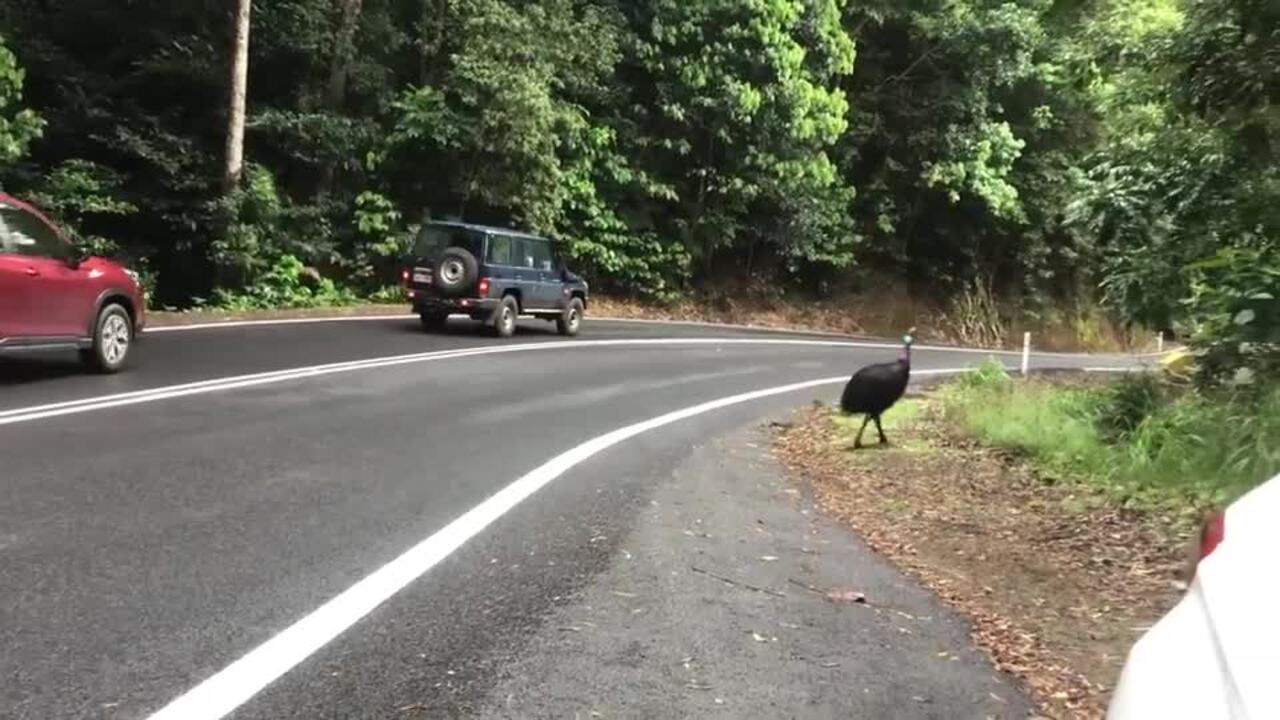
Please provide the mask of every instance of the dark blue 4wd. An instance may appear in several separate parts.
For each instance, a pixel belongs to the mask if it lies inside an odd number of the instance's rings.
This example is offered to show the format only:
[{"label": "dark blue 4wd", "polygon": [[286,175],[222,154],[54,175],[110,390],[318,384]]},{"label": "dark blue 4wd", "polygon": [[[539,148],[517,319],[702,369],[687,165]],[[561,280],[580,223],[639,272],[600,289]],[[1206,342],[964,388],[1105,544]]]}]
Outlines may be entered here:
[{"label": "dark blue 4wd", "polygon": [[528,315],[555,322],[561,335],[573,336],[579,332],[587,304],[588,286],[585,280],[569,271],[558,256],[553,242],[547,238],[499,228],[447,222],[432,222],[424,225],[416,238],[415,246],[401,277],[425,330],[441,330],[450,314],[464,314],[489,325],[499,337],[509,337],[514,333],[518,316]]}]

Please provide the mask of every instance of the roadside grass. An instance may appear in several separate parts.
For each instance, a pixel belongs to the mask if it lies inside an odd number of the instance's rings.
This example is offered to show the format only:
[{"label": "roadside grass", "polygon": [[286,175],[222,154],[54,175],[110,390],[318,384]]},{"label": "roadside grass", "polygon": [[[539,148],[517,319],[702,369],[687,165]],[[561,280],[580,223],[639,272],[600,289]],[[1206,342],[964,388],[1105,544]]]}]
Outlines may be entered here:
[{"label": "roadside grass", "polygon": [[[916,421],[924,410],[924,403],[918,398],[905,398],[881,416],[881,424],[893,447],[899,450],[917,452],[929,449],[928,443],[913,435],[902,433]],[[845,450],[852,450],[854,440],[863,422],[863,416],[846,416],[837,414],[831,419],[840,432],[841,444]],[[879,441],[874,423],[869,423],[863,437],[863,444],[869,448],[875,448]],[[867,458],[866,454],[852,454],[853,458]]]},{"label": "roadside grass", "polygon": [[1208,395],[1168,384],[1152,374],[1125,376],[1106,383],[1057,383],[1043,380],[1015,381],[996,363],[985,364],[980,370],[946,386],[941,393],[945,416],[981,443],[1025,454],[1045,477],[1079,480],[1098,489],[1126,507],[1175,509],[1193,514],[1206,507],[1226,503],[1280,471],[1280,386],[1249,393]]}]

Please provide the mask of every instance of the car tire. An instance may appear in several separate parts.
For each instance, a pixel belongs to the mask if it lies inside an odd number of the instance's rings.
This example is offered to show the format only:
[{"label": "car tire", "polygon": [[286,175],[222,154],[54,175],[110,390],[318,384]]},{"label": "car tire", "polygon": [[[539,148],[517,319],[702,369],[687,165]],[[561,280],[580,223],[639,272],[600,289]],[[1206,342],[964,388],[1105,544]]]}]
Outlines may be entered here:
[{"label": "car tire", "polygon": [[479,278],[479,266],[477,258],[468,250],[458,247],[449,247],[443,251],[433,270],[435,286],[440,293],[448,297],[460,296],[472,290]]},{"label": "car tire", "polygon": [[429,332],[438,332],[443,330],[447,323],[448,315],[431,313],[424,313],[420,315],[420,323],[423,330]]},{"label": "car tire", "polygon": [[109,303],[100,310],[95,322],[91,347],[81,351],[81,358],[90,369],[103,373],[114,373],[123,369],[133,344],[134,337],[132,320],[125,308],[115,303]]},{"label": "car tire", "polygon": [[508,295],[502,299],[500,304],[493,314],[491,324],[493,331],[497,337],[508,338],[514,335],[519,313],[519,307],[514,297]]},{"label": "car tire", "polygon": [[575,297],[571,299],[568,305],[556,319],[557,329],[560,335],[574,337],[579,333],[584,313],[584,305],[580,299]]}]

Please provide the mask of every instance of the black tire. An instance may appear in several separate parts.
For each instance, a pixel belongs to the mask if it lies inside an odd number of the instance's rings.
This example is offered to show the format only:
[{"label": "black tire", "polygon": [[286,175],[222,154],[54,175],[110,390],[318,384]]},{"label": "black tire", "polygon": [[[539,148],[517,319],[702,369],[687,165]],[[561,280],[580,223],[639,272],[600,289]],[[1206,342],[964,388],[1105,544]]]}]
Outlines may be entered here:
[{"label": "black tire", "polygon": [[491,319],[491,326],[496,336],[502,338],[508,338],[514,335],[519,313],[519,307],[514,297],[509,295],[504,297],[500,305],[494,312]]},{"label": "black tire", "polygon": [[458,247],[450,247],[443,251],[433,270],[435,286],[441,294],[450,297],[456,297],[471,291],[478,279],[479,269],[477,258],[468,250]]},{"label": "black tire", "polygon": [[125,308],[115,303],[109,303],[100,310],[94,325],[92,347],[81,351],[81,360],[92,370],[103,373],[115,373],[123,369],[128,359],[134,338],[132,320]]},{"label": "black tire", "polygon": [[579,333],[584,313],[584,305],[581,299],[574,297],[569,303],[559,316],[556,319],[556,323],[559,334],[566,336],[575,336]]},{"label": "black tire", "polygon": [[448,315],[436,313],[424,313],[420,315],[420,322],[423,330],[430,332],[437,332],[443,330],[447,323]]}]

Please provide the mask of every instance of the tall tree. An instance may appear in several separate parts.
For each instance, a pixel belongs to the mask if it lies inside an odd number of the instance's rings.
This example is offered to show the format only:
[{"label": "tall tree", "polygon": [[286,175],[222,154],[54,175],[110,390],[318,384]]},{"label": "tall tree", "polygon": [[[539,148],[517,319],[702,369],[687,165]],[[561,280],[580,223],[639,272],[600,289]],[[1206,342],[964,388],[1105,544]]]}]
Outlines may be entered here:
[{"label": "tall tree", "polygon": [[339,21],[326,91],[326,106],[332,110],[340,110],[345,97],[348,77],[355,54],[354,40],[359,24],[363,0],[337,0],[339,8]]},{"label": "tall tree", "polygon": [[229,88],[228,117],[225,157],[224,188],[229,191],[238,187],[243,170],[245,121],[246,113],[252,0],[237,0],[234,30],[234,39]]}]

